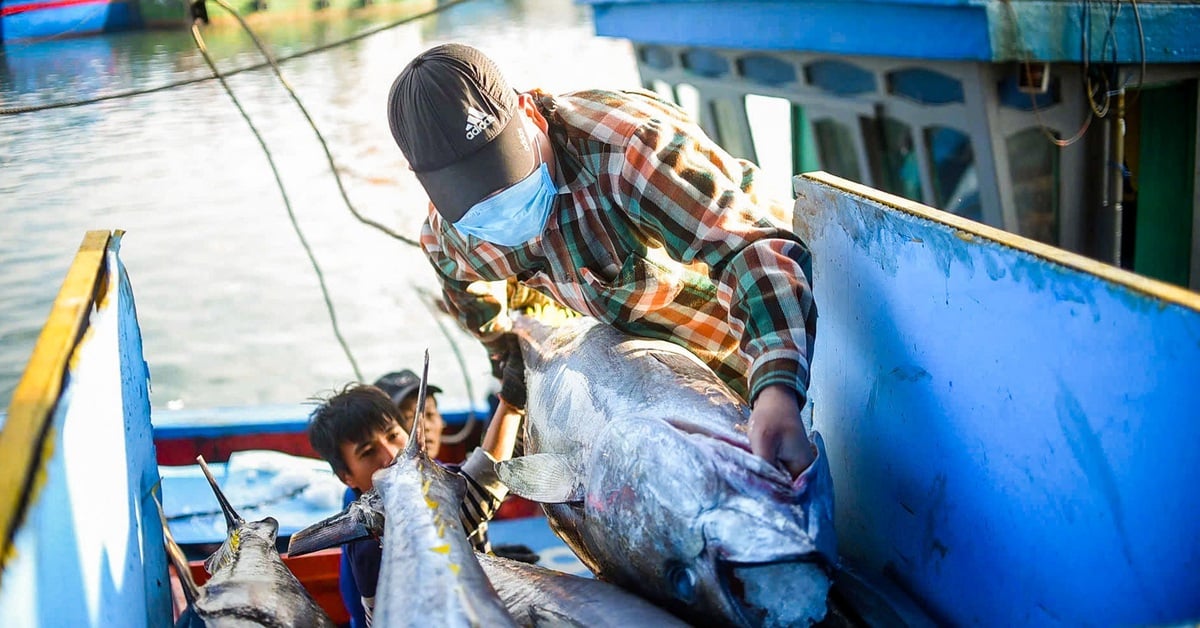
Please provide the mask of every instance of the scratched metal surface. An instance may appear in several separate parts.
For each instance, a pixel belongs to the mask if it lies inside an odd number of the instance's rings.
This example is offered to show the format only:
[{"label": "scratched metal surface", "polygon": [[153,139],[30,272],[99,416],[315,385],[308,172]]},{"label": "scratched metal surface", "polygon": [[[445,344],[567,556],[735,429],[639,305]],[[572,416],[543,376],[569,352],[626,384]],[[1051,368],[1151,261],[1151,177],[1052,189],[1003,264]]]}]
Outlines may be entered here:
[{"label": "scratched metal surface", "polygon": [[812,245],[819,328],[813,367],[814,423],[825,437],[836,487],[836,514],[841,553],[877,573],[888,574],[939,619],[956,624],[995,625],[1167,624],[1200,618],[1200,492],[1195,488],[1200,476],[1200,386],[1200,296],[1100,268],[1097,264],[1033,246],[1016,237],[984,231],[971,234],[969,225],[925,207],[931,219],[834,187],[835,179],[797,177],[796,227]]}]

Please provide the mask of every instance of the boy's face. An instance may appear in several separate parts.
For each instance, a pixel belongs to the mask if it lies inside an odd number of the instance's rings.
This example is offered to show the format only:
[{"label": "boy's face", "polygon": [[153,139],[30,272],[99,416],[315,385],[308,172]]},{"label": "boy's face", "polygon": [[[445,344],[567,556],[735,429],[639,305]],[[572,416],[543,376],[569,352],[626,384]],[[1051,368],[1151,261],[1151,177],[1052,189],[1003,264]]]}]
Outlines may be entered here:
[{"label": "boy's face", "polygon": [[[430,396],[427,399],[422,428],[424,430],[426,453],[431,458],[436,458],[439,453],[444,423],[439,411],[434,397]],[[401,401],[398,406],[401,417],[401,425],[407,432],[411,434],[416,412],[417,394],[412,394]]]},{"label": "boy's face", "polygon": [[374,472],[392,463],[398,453],[406,446],[408,438],[406,433],[396,421],[386,429],[376,431],[360,442],[343,441],[339,446],[343,458],[348,468],[348,472],[339,474],[340,479],[348,486],[363,492],[370,490],[373,486],[372,477]]}]

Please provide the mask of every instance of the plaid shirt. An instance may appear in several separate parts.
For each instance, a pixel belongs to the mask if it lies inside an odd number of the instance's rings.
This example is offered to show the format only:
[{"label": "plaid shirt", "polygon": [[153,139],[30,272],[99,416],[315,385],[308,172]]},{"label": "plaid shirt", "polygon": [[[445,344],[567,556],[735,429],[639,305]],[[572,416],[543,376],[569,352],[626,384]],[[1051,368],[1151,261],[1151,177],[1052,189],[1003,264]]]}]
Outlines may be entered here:
[{"label": "plaid shirt", "polygon": [[420,242],[443,283],[447,304],[465,327],[485,341],[510,328],[505,304],[493,294],[479,291],[477,283],[514,279],[567,307],[610,324],[632,335],[669,340],[694,352],[740,395],[752,401],[765,385],[784,384],[806,399],[817,314],[809,282],[811,259],[806,244],[790,231],[791,207],[759,196],[755,187],[758,167],[730,155],[704,134],[684,111],[650,93],[596,90],[554,97],[539,91],[531,92],[548,122],[556,159],[559,194],[542,234],[515,247],[499,246],[459,232],[431,208]]}]

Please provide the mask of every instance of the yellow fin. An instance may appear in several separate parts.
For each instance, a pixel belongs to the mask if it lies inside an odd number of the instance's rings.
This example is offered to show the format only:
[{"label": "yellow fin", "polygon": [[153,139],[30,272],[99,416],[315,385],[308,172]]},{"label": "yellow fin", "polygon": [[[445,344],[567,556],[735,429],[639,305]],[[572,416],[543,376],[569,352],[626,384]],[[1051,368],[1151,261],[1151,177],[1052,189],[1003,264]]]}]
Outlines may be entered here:
[{"label": "yellow fin", "polygon": [[433,547],[431,550],[437,553],[444,554],[448,554],[451,548],[449,544],[445,544]]}]

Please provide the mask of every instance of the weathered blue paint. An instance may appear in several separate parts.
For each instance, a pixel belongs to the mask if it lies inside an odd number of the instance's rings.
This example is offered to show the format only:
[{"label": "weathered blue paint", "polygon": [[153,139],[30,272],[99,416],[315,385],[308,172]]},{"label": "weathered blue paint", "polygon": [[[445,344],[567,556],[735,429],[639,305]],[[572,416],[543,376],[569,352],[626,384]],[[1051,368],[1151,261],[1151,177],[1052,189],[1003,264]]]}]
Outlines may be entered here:
[{"label": "weathered blue paint", "polygon": [[170,623],[171,610],[161,526],[152,495],[158,481],[150,421],[147,374],[129,280],[117,255],[119,236],[111,240],[105,262],[103,290],[95,296],[95,309],[63,377],[66,382],[54,411],[49,440],[50,457],[43,465],[44,484],[27,511],[14,543],[15,557],[5,570],[0,597],[0,617],[29,626],[161,626]]},{"label": "weathered blue paint", "polygon": [[919,216],[809,178],[798,177],[797,229],[811,244],[819,328],[812,372],[814,423],[825,437],[835,482],[840,552],[870,571],[890,576],[939,619],[955,625],[1164,625],[1200,618],[1200,490],[1200,385],[1200,295],[1172,300],[1153,290],[1159,283],[1115,280],[1048,259],[987,237]]},{"label": "weathered blue paint", "polygon": [[[881,0],[859,1],[817,0],[765,0],[741,2],[733,0],[575,0],[593,7],[597,34],[647,43],[763,50],[795,50],[843,55],[864,55],[923,59],[1000,61],[1031,59],[1051,61],[1081,61],[1081,39],[1087,2],[975,0]],[[1200,39],[1193,34],[1200,19],[1200,4],[1193,2],[1137,3],[1146,39],[1147,63],[1176,63],[1200,60]],[[1142,61],[1133,4],[1092,4],[1090,26],[1094,60],[1102,57],[1100,46],[1108,27],[1108,13],[1119,6],[1115,21],[1117,62],[1138,63]]]},{"label": "weathered blue paint", "polygon": [[0,39],[10,42],[68,36],[76,36],[133,29],[142,27],[142,19],[137,2],[133,0],[103,0],[78,4],[64,4],[49,2],[45,0],[6,0],[2,3],[4,13],[0,27]]}]

